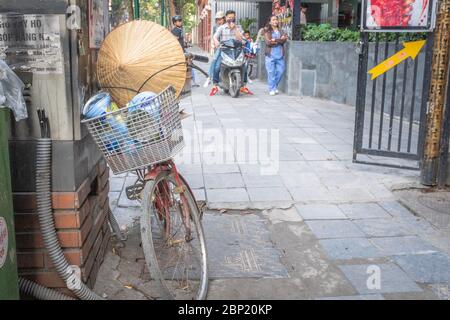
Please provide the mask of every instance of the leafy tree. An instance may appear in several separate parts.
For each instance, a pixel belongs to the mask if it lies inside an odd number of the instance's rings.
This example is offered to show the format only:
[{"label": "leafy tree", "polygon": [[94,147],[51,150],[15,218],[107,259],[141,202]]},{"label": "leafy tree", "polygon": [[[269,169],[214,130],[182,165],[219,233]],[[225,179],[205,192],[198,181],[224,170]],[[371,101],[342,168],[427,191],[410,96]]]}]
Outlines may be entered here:
[{"label": "leafy tree", "polygon": [[248,17],[239,20],[239,24],[242,26],[243,30],[251,31],[250,30],[251,25],[257,22],[257,20],[253,18],[248,18]]},{"label": "leafy tree", "polygon": [[122,0],[112,0],[111,3],[111,22],[113,26],[115,26],[121,23],[127,19],[127,4]]},{"label": "leafy tree", "polygon": [[160,7],[159,0],[140,0],[140,13],[141,19],[146,20],[152,21],[158,23],[160,23]]},{"label": "leafy tree", "polygon": [[[161,10],[162,2],[165,2],[167,16],[172,16],[178,14],[183,16],[185,30],[189,33],[196,24],[196,15],[197,11],[196,0],[140,0],[140,19],[152,21],[157,23],[161,23]],[[133,19],[133,0],[111,0],[111,21],[113,26],[115,26],[126,21]]]}]

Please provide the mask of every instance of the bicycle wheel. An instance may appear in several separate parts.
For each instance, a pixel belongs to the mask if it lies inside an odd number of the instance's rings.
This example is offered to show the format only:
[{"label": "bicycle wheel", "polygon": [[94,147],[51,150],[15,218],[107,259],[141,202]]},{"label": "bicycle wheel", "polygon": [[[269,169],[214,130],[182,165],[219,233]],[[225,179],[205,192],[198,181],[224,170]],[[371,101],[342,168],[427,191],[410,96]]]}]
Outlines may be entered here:
[{"label": "bicycle wheel", "polygon": [[[189,299],[202,300],[206,298],[208,282],[208,275],[206,246],[203,229],[200,220],[199,212],[193,196],[183,179],[181,179],[184,191],[180,193],[172,173],[167,171],[159,173],[155,180],[147,182],[143,192],[143,210],[141,220],[141,229],[142,245],[146,261],[151,277],[159,288],[163,298],[170,299]],[[183,212],[186,207],[189,213],[189,219],[185,221]],[[189,225],[191,232],[188,231],[187,225]]]}]

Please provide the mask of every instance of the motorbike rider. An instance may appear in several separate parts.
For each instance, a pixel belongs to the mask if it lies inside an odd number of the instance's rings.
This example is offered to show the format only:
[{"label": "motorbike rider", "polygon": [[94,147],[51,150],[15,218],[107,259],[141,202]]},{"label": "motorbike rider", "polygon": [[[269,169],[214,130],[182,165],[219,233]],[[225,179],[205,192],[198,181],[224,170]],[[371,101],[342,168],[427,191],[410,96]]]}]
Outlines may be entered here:
[{"label": "motorbike rider", "polygon": [[[232,10],[228,10],[225,15],[226,17],[226,23],[218,28],[213,38],[214,44],[216,48],[219,48],[221,43],[226,41],[231,40],[243,41],[243,31],[241,26],[236,24],[236,13]],[[210,93],[210,96],[214,96],[218,91],[218,85],[220,77],[221,56],[219,55],[215,63],[215,66],[213,78],[213,87]],[[250,92],[245,85],[247,81],[246,76],[246,72],[244,72],[244,85],[241,89],[241,92],[246,93]]]},{"label": "motorbike rider", "polygon": [[176,15],[172,17],[172,22],[174,26],[174,27],[171,32],[176,37],[180,44],[184,51],[186,47],[186,44],[184,38],[183,23],[182,18],[180,15]]},{"label": "motorbike rider", "polygon": [[[216,64],[217,60],[221,53],[220,48],[215,47],[214,41],[211,43],[212,47],[215,51],[213,60],[211,62],[210,67],[208,73],[209,77],[205,80],[204,87],[208,87],[211,82],[213,78],[215,67],[216,69]],[[225,14],[223,11],[219,11],[216,13],[215,20],[216,24],[213,28],[213,34],[216,34],[215,33],[219,27],[225,23]]]}]

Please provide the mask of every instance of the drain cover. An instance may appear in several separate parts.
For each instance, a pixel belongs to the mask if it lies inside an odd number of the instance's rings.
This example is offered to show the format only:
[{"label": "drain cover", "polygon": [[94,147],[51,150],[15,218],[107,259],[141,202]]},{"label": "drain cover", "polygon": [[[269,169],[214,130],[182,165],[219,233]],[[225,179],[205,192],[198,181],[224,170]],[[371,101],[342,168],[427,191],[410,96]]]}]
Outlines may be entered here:
[{"label": "drain cover", "polygon": [[448,193],[429,193],[431,194],[421,195],[418,199],[420,204],[432,210],[439,212],[439,213],[448,214],[450,215],[450,194]]},{"label": "drain cover", "polygon": [[205,213],[203,219],[203,227],[205,232],[208,251],[208,258],[210,277],[215,278],[271,277],[276,278],[288,277],[287,270],[280,260],[281,252],[274,247],[270,237],[270,233],[266,227],[265,221],[257,215],[252,214],[243,216],[239,215],[224,214],[224,215]]}]

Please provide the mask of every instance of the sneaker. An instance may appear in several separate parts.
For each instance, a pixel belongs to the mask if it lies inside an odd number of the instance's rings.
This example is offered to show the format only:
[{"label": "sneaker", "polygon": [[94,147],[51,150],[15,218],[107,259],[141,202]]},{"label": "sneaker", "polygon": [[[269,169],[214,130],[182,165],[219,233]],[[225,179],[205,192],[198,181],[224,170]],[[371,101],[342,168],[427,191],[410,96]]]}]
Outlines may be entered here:
[{"label": "sneaker", "polygon": [[196,83],[194,83],[193,82],[192,87],[200,87],[200,85]]},{"label": "sneaker", "polygon": [[247,93],[245,94],[253,95],[253,93],[246,87],[242,87],[240,90],[241,93]]},{"label": "sneaker", "polygon": [[248,81],[248,83],[252,84],[253,82],[254,81],[249,78]]},{"label": "sneaker", "polygon": [[211,81],[211,79],[212,78],[208,77],[203,85],[204,88],[206,88],[210,85]]},{"label": "sneaker", "polygon": [[276,95],[275,91],[270,91],[269,94],[271,96],[275,96]]},{"label": "sneaker", "polygon": [[217,86],[218,85],[214,85],[210,93],[210,96],[212,96],[216,95],[219,90]]},{"label": "sneaker", "polygon": [[277,88],[275,91],[275,94],[279,94],[279,90]]}]

